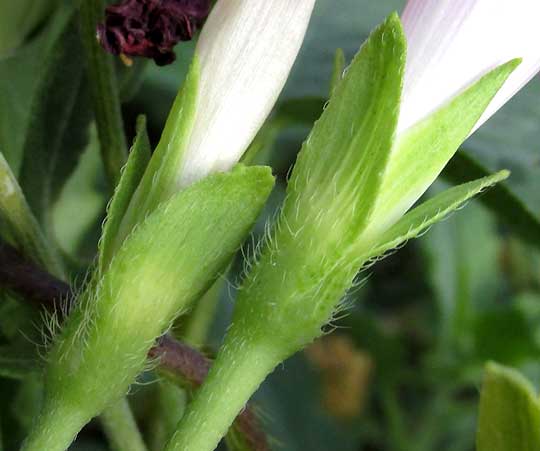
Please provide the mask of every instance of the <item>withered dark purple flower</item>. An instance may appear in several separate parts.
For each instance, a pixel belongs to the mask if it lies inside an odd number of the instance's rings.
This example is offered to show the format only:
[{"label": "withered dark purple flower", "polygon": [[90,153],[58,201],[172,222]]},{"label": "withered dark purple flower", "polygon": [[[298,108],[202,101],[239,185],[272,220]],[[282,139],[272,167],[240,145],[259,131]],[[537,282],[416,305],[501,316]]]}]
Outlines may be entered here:
[{"label": "withered dark purple flower", "polygon": [[166,65],[172,63],[175,59],[173,48],[178,42],[191,40],[196,29],[201,26],[210,9],[210,0],[125,0],[121,3],[106,7],[105,23],[97,25],[98,39],[105,50],[115,55],[140,56],[153,59],[159,65]]}]

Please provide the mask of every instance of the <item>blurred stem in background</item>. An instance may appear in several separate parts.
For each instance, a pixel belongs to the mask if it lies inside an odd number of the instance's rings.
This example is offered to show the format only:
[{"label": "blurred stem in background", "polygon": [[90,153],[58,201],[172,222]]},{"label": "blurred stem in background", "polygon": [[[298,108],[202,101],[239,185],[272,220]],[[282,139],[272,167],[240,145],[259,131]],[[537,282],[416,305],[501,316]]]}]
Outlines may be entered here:
[{"label": "blurred stem in background", "polygon": [[105,0],[83,0],[80,6],[80,19],[82,38],[85,50],[88,74],[88,82],[90,86],[102,157],[111,192],[115,188],[120,178],[121,170],[127,159],[127,147],[121,110],[118,83],[114,67],[113,57],[102,50],[96,37],[96,26],[102,19],[105,7]]}]

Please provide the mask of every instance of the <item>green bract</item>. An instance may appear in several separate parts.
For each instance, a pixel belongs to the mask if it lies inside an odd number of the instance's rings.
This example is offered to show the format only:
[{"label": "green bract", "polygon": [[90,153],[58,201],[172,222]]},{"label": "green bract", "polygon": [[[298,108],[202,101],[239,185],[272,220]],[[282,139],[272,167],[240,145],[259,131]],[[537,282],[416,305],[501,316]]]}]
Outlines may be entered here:
[{"label": "green bract", "polygon": [[399,136],[395,144],[389,164],[385,170],[384,183],[376,204],[367,235],[377,234],[393,223],[407,211],[434,181],[462,143],[467,137],[482,114],[508,77],[521,61],[516,59],[494,69],[443,107]]},{"label": "green bract", "polygon": [[486,365],[486,369],[481,397],[479,423],[477,437],[477,451],[540,451],[540,402],[533,386],[519,372],[493,363]]},{"label": "green bract", "polygon": [[447,217],[447,215],[456,210],[467,201],[484,190],[505,179],[509,176],[509,171],[501,171],[496,174],[451,188],[432,198],[409,212],[379,237],[375,246],[364,253],[357,252],[361,255],[360,260],[365,261],[382,255],[387,251],[395,249],[408,240],[417,237],[432,225]]},{"label": "green bract", "polygon": [[[115,240],[118,234],[122,219],[127,211],[129,204],[140,182],[151,156],[151,150],[149,140],[146,129],[146,118],[140,117],[137,124],[137,135],[129,155],[127,163],[123,170],[123,173],[110,205],[108,209],[107,220],[104,225],[100,242],[99,263],[98,268],[100,272],[104,272],[107,266],[110,262],[116,250],[115,245]],[[121,241],[116,244],[121,246]]]},{"label": "green bract", "polygon": [[266,239],[240,289],[232,323],[220,352],[206,382],[197,394],[169,445],[167,451],[212,451],[252,393],[277,364],[319,336],[338,308],[341,299],[352,284],[357,272],[367,261],[396,246],[448,214],[484,188],[506,177],[506,172],[454,188],[412,211],[399,222],[399,218],[430,185],[467,135],[516,64],[512,62],[494,70],[452,101],[403,135],[396,137],[406,49],[405,39],[399,18],[392,14],[369,38],[333,90],[332,97],[301,150],[290,180],[281,214]]},{"label": "green bract", "polygon": [[[177,315],[188,308],[190,304],[205,292],[226,266],[248,233],[264,204],[273,186],[273,178],[269,168],[237,166],[232,172],[213,175],[177,194],[160,206],[133,230],[115,255],[100,281],[92,283],[68,318],[48,357],[49,361],[46,377],[46,396],[42,414],[25,446],[26,450],[63,450],[68,446],[83,425],[126,392],[146,363],[146,355],[156,338],[166,330]],[[129,179],[117,192],[111,208],[120,210],[123,202],[117,198],[125,194]],[[137,171],[129,165],[123,176],[130,178]]]},{"label": "green bract", "polygon": [[178,95],[175,100],[169,115],[159,143],[135,192],[120,226],[115,245],[117,247],[130,232],[136,224],[142,220],[158,206],[160,202],[168,199],[177,192],[176,179],[181,166],[184,149],[190,135],[193,124],[195,109],[195,101],[198,94],[199,66],[196,56],[194,58],[190,70]]}]

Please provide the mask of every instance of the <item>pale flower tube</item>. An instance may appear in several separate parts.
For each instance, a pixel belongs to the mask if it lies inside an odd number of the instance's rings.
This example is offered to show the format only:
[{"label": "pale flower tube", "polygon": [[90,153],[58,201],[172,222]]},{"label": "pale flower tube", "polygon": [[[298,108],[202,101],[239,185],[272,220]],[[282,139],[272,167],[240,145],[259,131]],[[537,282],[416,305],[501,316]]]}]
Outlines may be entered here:
[{"label": "pale flower tube", "polygon": [[184,187],[213,172],[229,170],[241,157],[270,113],[285,83],[302,44],[313,9],[316,0],[218,0],[202,31],[196,50],[200,66],[199,93],[196,101],[194,125],[186,147],[177,181],[178,187]]},{"label": "pale flower tube", "polygon": [[403,96],[398,133],[407,129],[439,108],[492,69],[514,58],[523,58],[522,62],[498,93],[472,131],[476,130],[532,78],[540,70],[540,29],[538,22],[540,15],[540,0],[408,0],[402,15],[402,21],[408,43],[408,52]]},{"label": "pale flower tube", "polygon": [[[401,18],[407,42],[407,56],[403,90],[395,145],[380,197],[371,219],[368,235],[375,236],[390,227],[414,205],[432,184],[465,139],[473,133],[529,81],[540,70],[540,27],[535,25],[540,13],[540,0],[408,0]],[[415,156],[414,161],[404,162],[403,156],[409,153],[405,147],[418,147],[407,136],[425,120],[448,105],[492,70],[517,58],[522,60],[518,67],[514,70],[479,118],[463,136],[459,142],[445,143],[444,151],[436,150],[440,144],[434,141],[426,148],[423,156]],[[436,139],[445,141],[445,134],[456,127],[449,125],[446,131],[441,130]],[[424,160],[424,166],[420,166],[419,158]]]}]

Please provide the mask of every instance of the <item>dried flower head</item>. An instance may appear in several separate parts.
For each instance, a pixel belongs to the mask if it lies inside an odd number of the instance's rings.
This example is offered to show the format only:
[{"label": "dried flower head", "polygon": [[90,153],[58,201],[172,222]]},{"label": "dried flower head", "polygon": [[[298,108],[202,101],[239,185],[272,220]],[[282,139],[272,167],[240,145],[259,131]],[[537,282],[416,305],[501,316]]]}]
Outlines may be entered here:
[{"label": "dried flower head", "polygon": [[159,65],[166,65],[172,63],[175,59],[173,48],[178,42],[191,40],[195,31],[209,14],[210,6],[210,0],[125,0],[119,4],[108,6],[104,23],[98,25],[98,39],[105,50],[115,55],[140,56],[153,59]]}]

